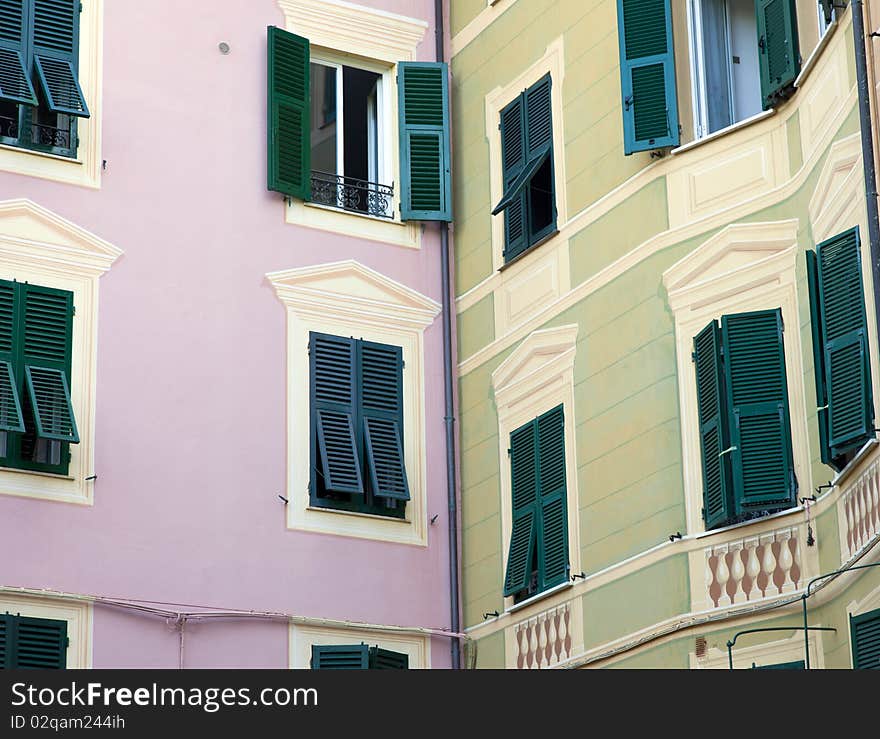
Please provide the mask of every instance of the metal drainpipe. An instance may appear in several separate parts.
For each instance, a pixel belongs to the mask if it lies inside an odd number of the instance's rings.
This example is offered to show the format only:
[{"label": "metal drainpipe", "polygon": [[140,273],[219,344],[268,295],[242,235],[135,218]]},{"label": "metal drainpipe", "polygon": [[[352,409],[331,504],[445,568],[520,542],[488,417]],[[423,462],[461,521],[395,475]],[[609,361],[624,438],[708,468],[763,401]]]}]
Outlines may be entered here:
[{"label": "metal drainpipe", "polygon": [[866,50],[867,37],[865,32],[862,0],[851,0],[851,10],[853,17],[854,46],[860,121],[860,127],[866,199],[869,238],[876,324],[880,331],[880,222],[878,216],[877,190],[870,108],[869,89]]},{"label": "metal drainpipe", "polygon": [[[448,508],[448,532],[451,630],[456,633],[460,630],[459,607],[459,596],[457,503],[454,425],[454,398],[452,356],[452,320],[450,296],[450,268],[448,223],[439,221],[441,245],[443,349],[444,365],[446,455],[446,465]],[[435,44],[437,61],[443,62],[445,57],[444,41],[443,0],[435,0]],[[460,669],[460,643],[457,638],[450,641],[452,669]]]}]

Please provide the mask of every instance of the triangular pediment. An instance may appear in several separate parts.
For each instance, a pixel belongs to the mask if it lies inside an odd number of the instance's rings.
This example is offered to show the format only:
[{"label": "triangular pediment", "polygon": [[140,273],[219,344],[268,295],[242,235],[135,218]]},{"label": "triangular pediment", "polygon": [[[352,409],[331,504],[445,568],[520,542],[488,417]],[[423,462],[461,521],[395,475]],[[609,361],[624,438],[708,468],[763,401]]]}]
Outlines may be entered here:
[{"label": "triangular pediment", "polygon": [[834,142],[830,148],[809,204],[809,212],[814,238],[818,242],[855,225],[865,200],[863,181],[860,135],[857,133]]},{"label": "triangular pediment", "polygon": [[85,269],[104,271],[121,255],[122,251],[94,234],[57,214],[27,199],[0,201],[0,252],[18,259],[36,260],[49,258]]},{"label": "triangular pediment", "polygon": [[315,265],[267,274],[280,299],[287,304],[302,311],[318,311],[338,314],[351,311],[367,315],[397,317],[416,323],[429,324],[440,311],[440,303],[354,260],[348,260],[334,263]]},{"label": "triangular pediment", "polygon": [[546,375],[549,368],[564,357],[568,357],[572,365],[579,327],[575,324],[540,330],[531,333],[491,375],[496,395],[503,392],[509,387],[527,379]]}]

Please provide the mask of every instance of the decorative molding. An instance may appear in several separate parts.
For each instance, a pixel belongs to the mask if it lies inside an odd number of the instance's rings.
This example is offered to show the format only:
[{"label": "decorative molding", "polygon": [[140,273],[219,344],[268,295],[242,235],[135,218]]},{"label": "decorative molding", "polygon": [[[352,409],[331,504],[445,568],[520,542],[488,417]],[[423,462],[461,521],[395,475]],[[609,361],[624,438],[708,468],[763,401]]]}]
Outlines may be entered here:
[{"label": "decorative molding", "polygon": [[76,159],[63,157],[6,145],[0,145],[0,170],[93,188],[101,188],[101,171],[102,115],[103,111],[102,90],[104,15],[104,0],[81,0],[82,11],[80,15],[79,48],[79,82],[91,114],[90,118],[78,120],[77,133],[80,140]]},{"label": "decorative molding", "polygon": [[560,327],[535,331],[513,351],[509,357],[491,374],[496,401],[500,407],[507,408],[532,396],[544,385],[550,383],[558,376],[573,369],[579,327],[575,324]]},{"label": "decorative molding", "polygon": [[308,38],[311,45],[347,52],[392,63],[415,60],[418,46],[422,41],[429,25],[426,21],[339,0],[278,0],[278,4],[284,15],[287,30]]},{"label": "decorative molding", "polygon": [[818,243],[854,225],[860,220],[859,215],[864,206],[864,198],[859,195],[864,193],[861,160],[861,142],[859,132],[845,138],[835,141],[830,148],[808,206],[814,241]]},{"label": "decorative molding", "polygon": [[409,669],[430,669],[430,641],[428,637],[402,634],[398,635],[387,632],[360,628],[337,628],[291,624],[289,628],[289,669],[310,669],[311,649],[312,645],[330,645],[365,644],[407,654],[409,658]]},{"label": "decorative molding", "polygon": [[49,597],[21,596],[0,592],[0,612],[35,618],[41,618],[66,621],[69,642],[67,652],[67,669],[92,669],[93,605],[87,602],[74,602],[68,599],[58,599]]},{"label": "decorative molding", "polygon": [[451,53],[453,57],[462,51],[465,47],[479,36],[494,20],[511,7],[518,0],[487,0],[487,6],[450,40]]},{"label": "decorative molding", "polygon": [[16,279],[72,292],[76,309],[73,329],[70,389],[81,442],[71,446],[71,459],[68,476],[0,468],[0,495],[4,494],[91,505],[93,501],[93,485],[84,479],[93,473],[99,278],[123,252],[95,235],[29,200],[19,199],[0,202],[0,274],[6,279]]},{"label": "decorative molding", "polygon": [[[353,260],[269,273],[267,277],[287,309],[288,483],[287,524],[290,528],[423,546],[427,545],[427,488],[428,480],[426,455],[424,332],[441,310],[437,302]],[[405,446],[405,463],[412,496],[403,520],[363,514],[310,507],[308,493],[310,440],[308,339],[311,331],[348,336],[401,346],[404,360],[403,383]]]}]

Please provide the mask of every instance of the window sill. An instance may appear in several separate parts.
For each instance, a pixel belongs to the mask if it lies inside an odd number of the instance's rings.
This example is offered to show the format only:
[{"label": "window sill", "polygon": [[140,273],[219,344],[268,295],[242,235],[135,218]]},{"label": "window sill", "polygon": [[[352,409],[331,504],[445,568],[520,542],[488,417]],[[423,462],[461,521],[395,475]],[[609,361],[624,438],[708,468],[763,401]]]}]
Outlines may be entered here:
[{"label": "window sill", "polygon": [[816,66],[817,61],[828,44],[839,24],[836,17],[826,29],[824,35],[820,38],[819,42],[809,57],[803,65],[799,74],[793,83],[795,88],[799,88],[807,77]]},{"label": "window sill", "polygon": [[80,166],[83,164],[82,160],[74,157],[70,157],[20,146],[8,144],[0,143],[0,149],[27,155],[31,155]]},{"label": "window sill", "polygon": [[764,120],[775,114],[776,110],[774,107],[769,109],[700,138],[671,150],[672,155],[681,154],[735,132]]},{"label": "window sill", "polygon": [[337,514],[362,518],[377,521],[385,521],[408,525],[412,522],[406,518],[400,518],[369,513],[309,505],[306,510],[324,513]]},{"label": "window sill", "polygon": [[285,219],[287,223],[374,241],[411,248],[419,249],[421,245],[421,229],[417,222],[405,222],[377,217],[327,206],[292,199],[285,201]]},{"label": "window sill", "polygon": [[504,614],[511,614],[529,607],[532,605],[553,595],[573,587],[573,583],[569,580],[536,594],[521,602],[506,608]]},{"label": "window sill", "polygon": [[540,247],[552,239],[560,233],[558,228],[553,231],[526,249],[511,260],[504,263],[498,268],[498,272],[503,272],[536,251]]},{"label": "window sill", "polygon": [[832,487],[836,487],[846,480],[859,465],[865,457],[869,455],[872,451],[880,443],[876,438],[868,440],[844,468],[834,476],[831,482]]},{"label": "window sill", "polygon": [[73,476],[47,472],[43,471],[0,466],[0,472],[6,472],[27,475],[31,475],[53,479],[70,481],[75,479]]},{"label": "window sill", "polygon": [[706,531],[699,532],[687,538],[700,539],[743,528],[768,521],[786,517],[799,512],[803,510],[803,505],[799,505],[764,516],[759,517],[722,527]]}]

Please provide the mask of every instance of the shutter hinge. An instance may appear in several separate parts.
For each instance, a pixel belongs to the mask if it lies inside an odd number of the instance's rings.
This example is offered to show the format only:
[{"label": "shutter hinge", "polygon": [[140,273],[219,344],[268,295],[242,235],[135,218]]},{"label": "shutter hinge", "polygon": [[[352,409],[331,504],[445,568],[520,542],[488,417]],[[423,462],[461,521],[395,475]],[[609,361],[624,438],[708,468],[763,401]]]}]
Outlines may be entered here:
[{"label": "shutter hinge", "polygon": [[510,456],[512,453],[512,449],[510,448],[508,448],[507,451],[508,456]]},{"label": "shutter hinge", "polygon": [[76,315],[76,307],[75,304],[72,308],[72,312],[71,315],[74,316]]},{"label": "shutter hinge", "polygon": [[79,13],[82,13],[83,9],[83,5],[81,1],[78,5]]},{"label": "shutter hinge", "polygon": [[64,644],[65,648],[69,647],[70,645],[70,639],[69,637],[65,637],[65,642]]},{"label": "shutter hinge", "polygon": [[401,361],[400,365],[402,369],[405,368],[405,360],[401,359]]},{"label": "shutter hinge", "polygon": [[702,507],[701,510],[701,516],[704,521],[706,521],[706,511],[705,507]]},{"label": "shutter hinge", "polygon": [[697,356],[695,351],[692,351],[691,354],[691,359],[695,364]]}]

